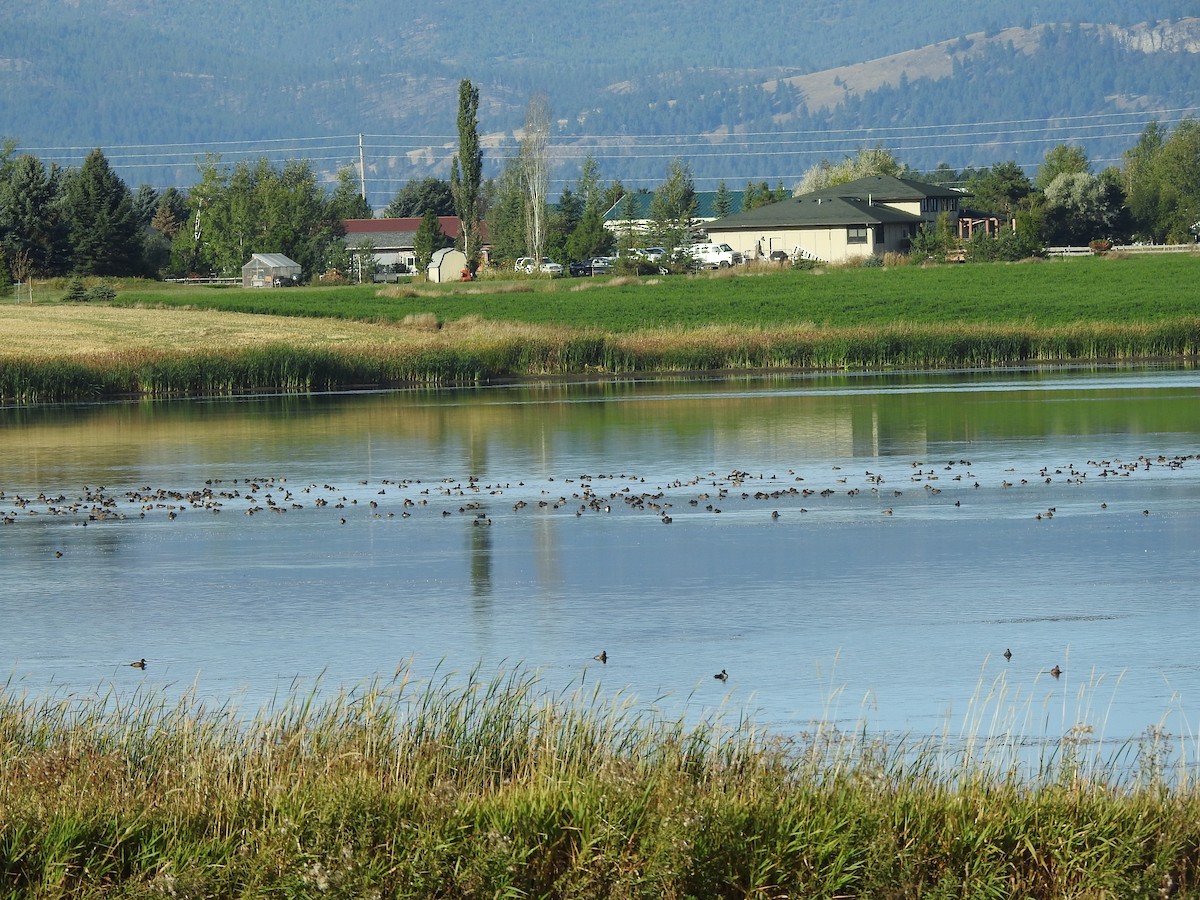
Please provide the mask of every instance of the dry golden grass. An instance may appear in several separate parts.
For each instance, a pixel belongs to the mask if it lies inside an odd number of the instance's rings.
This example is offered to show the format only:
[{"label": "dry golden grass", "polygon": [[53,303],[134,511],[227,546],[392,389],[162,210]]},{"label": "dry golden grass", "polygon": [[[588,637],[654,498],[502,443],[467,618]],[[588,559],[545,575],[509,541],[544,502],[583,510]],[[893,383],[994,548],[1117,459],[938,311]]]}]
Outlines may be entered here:
[{"label": "dry golden grass", "polygon": [[0,357],[89,357],[141,351],[171,351],[184,354],[203,351],[248,349],[281,344],[299,348],[404,350],[416,346],[450,346],[466,339],[546,335],[552,330],[535,326],[489,322],[473,316],[439,326],[434,313],[415,314],[396,324],[377,324],[331,319],[315,319],[183,309],[132,309],[97,306],[50,305],[44,306],[0,305],[0,332],[6,337],[0,345]]}]

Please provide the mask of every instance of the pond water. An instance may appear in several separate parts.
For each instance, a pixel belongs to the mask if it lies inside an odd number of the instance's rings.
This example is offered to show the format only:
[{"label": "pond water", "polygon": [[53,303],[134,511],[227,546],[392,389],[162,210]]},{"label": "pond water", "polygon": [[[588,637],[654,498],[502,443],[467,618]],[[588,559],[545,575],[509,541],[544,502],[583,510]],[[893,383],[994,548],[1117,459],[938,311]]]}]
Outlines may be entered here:
[{"label": "pond water", "polygon": [[1193,646],[1200,615],[1200,374],[1190,368],[1161,368],[762,376],[677,382],[615,381],[380,393],[133,402],[0,409],[0,616],[0,667],[13,691],[41,695],[193,691],[204,700],[251,710],[292,688],[330,692],[408,669],[412,676],[533,669],[550,691],[592,686],[674,714],[743,713],[781,733],[800,732],[821,721],[888,732],[1057,736],[1081,722],[1117,741],[1157,727],[1188,739],[1200,714],[1200,659]]}]

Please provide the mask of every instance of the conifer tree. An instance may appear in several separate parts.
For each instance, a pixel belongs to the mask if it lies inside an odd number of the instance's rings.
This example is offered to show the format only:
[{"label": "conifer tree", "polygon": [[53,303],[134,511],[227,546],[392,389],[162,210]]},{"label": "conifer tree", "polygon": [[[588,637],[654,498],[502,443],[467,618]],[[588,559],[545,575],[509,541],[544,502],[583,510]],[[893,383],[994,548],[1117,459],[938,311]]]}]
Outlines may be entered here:
[{"label": "conifer tree", "polygon": [[729,215],[732,211],[732,199],[724,180],[722,179],[719,184],[714,198],[713,207],[713,212],[717,218],[723,218]]},{"label": "conifer tree", "polygon": [[416,257],[418,272],[422,274],[426,272],[433,255],[438,250],[446,246],[448,240],[440,227],[439,219],[433,209],[426,209],[414,238],[414,253]]},{"label": "conifer tree", "polygon": [[81,274],[129,276],[140,269],[142,245],[141,225],[135,213],[131,191],[111,169],[102,151],[97,149],[91,152],[79,170],[68,175],[66,189],[66,206],[69,211],[70,237],[75,271]]}]

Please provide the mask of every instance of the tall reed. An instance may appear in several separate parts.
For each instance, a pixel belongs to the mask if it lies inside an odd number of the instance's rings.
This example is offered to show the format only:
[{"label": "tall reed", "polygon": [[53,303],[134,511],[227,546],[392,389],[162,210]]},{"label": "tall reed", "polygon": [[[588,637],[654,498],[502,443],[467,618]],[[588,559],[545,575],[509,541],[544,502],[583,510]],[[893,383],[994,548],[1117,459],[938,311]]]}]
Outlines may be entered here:
[{"label": "tall reed", "polygon": [[11,403],[56,402],[117,395],[219,395],[261,390],[304,392],[363,386],[469,383],[553,375],[678,372],[759,369],[855,369],[991,367],[1023,363],[1174,358],[1193,359],[1200,355],[1200,318],[1144,324],[1078,323],[1062,326],[895,325],[847,328],[821,328],[810,325],[771,329],[730,326],[655,329],[616,334],[556,327],[490,327],[477,322],[443,329],[407,343],[295,347],[277,343],[223,351],[136,350],[80,356],[0,357],[0,399]]},{"label": "tall reed", "polygon": [[1166,766],[1136,777],[1120,754],[1095,764],[1080,764],[1069,737],[1028,777],[1014,760],[948,748],[944,740],[886,740],[815,723],[809,733],[784,740],[745,721],[662,716],[626,698],[577,685],[552,693],[530,672],[442,674],[418,683],[403,667],[395,677],[329,696],[317,689],[287,693],[248,718],[229,707],[207,708],[190,694],[173,703],[154,693],[29,699],[8,686],[0,695],[0,880],[6,896],[472,897],[1018,896],[1033,897],[1195,895],[1200,838],[1200,800],[1190,779]]}]

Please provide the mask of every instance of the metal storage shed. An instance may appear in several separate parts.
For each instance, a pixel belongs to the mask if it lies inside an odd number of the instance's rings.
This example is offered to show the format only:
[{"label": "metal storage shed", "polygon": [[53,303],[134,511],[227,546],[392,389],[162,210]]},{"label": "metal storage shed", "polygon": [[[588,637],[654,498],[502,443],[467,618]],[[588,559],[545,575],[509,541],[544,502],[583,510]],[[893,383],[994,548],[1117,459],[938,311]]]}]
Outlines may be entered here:
[{"label": "metal storage shed", "polygon": [[242,287],[247,288],[255,288],[285,286],[291,286],[299,283],[301,275],[301,266],[297,263],[284,255],[275,253],[252,254],[251,260],[242,267]]}]

